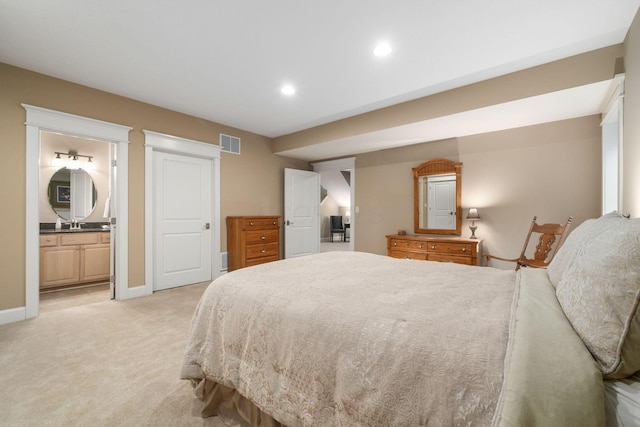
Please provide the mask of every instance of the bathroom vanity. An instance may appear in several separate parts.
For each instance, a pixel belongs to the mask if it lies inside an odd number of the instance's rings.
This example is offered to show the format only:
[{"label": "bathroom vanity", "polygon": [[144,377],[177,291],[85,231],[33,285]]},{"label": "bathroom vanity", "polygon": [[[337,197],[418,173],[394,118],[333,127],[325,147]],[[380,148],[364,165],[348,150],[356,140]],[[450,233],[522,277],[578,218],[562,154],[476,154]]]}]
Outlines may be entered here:
[{"label": "bathroom vanity", "polygon": [[92,229],[80,230],[41,230],[40,235],[40,291],[109,281],[110,271],[110,232]]}]

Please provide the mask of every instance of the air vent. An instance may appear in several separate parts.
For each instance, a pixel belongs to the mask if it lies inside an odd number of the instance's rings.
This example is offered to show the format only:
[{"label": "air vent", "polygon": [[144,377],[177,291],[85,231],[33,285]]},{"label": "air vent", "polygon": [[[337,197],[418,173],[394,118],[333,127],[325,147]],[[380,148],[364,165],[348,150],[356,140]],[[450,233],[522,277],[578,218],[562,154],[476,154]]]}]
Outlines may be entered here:
[{"label": "air vent", "polygon": [[240,138],[220,133],[219,138],[220,136],[220,146],[222,151],[236,154],[240,154],[240,142],[241,142]]}]

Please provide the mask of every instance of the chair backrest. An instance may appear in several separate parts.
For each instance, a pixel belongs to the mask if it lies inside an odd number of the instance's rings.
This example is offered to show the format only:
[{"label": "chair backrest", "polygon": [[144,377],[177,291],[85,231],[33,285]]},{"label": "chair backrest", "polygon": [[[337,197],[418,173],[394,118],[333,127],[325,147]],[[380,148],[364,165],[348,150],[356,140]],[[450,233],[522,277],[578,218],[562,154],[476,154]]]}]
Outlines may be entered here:
[{"label": "chair backrest", "polygon": [[342,216],[330,216],[330,222],[332,231],[333,230],[339,230],[344,229],[342,220]]},{"label": "chair backrest", "polygon": [[[565,224],[544,224],[540,225],[536,223],[537,217],[534,215],[531,226],[519,258],[517,262],[516,270],[523,266],[542,267],[548,266],[567,236],[567,232],[572,220],[570,216]],[[529,258],[525,255],[531,238],[535,234],[538,239],[533,256],[533,258]]]}]

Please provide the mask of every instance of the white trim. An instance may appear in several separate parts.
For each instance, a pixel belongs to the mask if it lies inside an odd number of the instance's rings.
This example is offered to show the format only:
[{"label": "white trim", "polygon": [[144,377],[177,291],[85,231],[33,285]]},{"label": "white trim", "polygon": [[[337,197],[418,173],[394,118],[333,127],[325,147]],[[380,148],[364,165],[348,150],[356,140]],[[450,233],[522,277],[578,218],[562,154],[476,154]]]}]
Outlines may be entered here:
[{"label": "white trim", "polygon": [[185,155],[195,156],[211,160],[212,166],[212,192],[211,196],[212,202],[212,253],[212,263],[211,270],[212,280],[219,276],[221,271],[220,238],[220,151],[220,147],[216,145],[146,130],[142,130],[145,135],[145,274],[145,292],[152,293],[154,288],[153,284],[154,270],[154,233],[153,226],[154,222],[153,199],[154,178],[153,161],[153,154],[154,150]]},{"label": "white trim", "polygon": [[10,309],[0,310],[0,325],[21,321],[26,319],[26,307],[19,307]]},{"label": "white trim", "polygon": [[351,213],[350,218],[349,243],[349,248],[351,251],[355,250],[356,221],[357,213],[355,202],[356,174],[355,171],[355,157],[351,157],[334,160],[321,162],[311,163],[312,167],[315,172],[320,172],[328,170],[350,170],[350,185],[351,189],[350,194],[350,209]]},{"label": "white trim", "polygon": [[47,131],[60,133],[113,143],[117,146],[119,163],[118,188],[115,217],[118,223],[116,229],[116,293],[118,299],[128,299],[128,293],[128,133],[133,128],[120,125],[33,106],[26,104],[21,104],[26,111],[26,184],[25,299],[25,318],[38,317],[39,309],[39,184],[40,152],[40,131]]}]

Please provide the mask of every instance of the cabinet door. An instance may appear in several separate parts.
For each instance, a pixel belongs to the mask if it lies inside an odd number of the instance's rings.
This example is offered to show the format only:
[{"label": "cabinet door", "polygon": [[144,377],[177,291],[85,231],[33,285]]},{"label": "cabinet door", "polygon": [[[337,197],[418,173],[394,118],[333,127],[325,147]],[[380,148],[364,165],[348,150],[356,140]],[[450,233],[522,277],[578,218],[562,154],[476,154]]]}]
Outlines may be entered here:
[{"label": "cabinet door", "polygon": [[75,246],[73,247],[58,247],[44,248],[40,249],[40,287],[43,288],[62,285],[79,281],[79,247]]},{"label": "cabinet door", "polygon": [[82,255],[80,261],[80,281],[108,280],[110,275],[110,245],[90,245],[82,248]]}]

